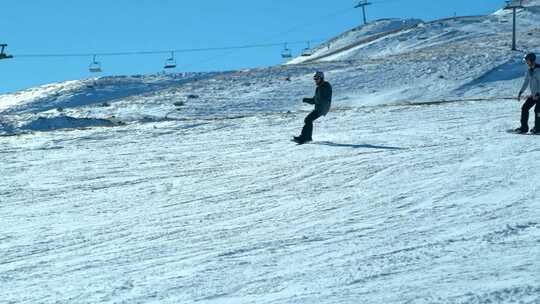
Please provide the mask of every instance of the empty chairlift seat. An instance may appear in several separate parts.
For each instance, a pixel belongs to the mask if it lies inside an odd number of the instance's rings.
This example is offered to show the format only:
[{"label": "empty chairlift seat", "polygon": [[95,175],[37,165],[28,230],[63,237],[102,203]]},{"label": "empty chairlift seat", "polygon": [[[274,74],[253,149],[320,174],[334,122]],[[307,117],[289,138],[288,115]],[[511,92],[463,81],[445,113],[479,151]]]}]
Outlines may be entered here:
[{"label": "empty chairlift seat", "polygon": [[96,62],[96,57],[94,54],[93,61],[90,63],[89,67],[89,71],[92,73],[97,73],[102,72],[101,63],[97,61]]},{"label": "empty chairlift seat", "polygon": [[174,58],[174,52],[171,52],[171,57],[167,59],[166,60],[164,64],[164,69],[171,69],[176,68],[176,60]]},{"label": "empty chairlift seat", "polygon": [[287,44],[285,43],[284,49],[282,50],[281,55],[282,58],[287,59],[292,58],[292,54],[290,49],[287,48]]},{"label": "empty chairlift seat", "polygon": [[310,43],[308,40],[307,45],[307,47],[303,50],[301,56],[308,57],[313,55],[313,52],[311,48],[310,47]]}]

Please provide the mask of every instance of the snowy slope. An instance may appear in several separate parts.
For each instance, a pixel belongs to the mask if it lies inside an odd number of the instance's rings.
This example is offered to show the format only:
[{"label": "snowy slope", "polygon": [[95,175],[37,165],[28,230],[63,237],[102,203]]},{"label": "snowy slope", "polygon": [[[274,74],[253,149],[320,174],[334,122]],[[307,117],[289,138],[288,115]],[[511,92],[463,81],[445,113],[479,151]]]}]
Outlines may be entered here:
[{"label": "snowy slope", "polygon": [[[427,22],[419,20],[405,20],[383,19],[347,32],[321,45],[311,57],[297,57],[289,63],[294,64],[319,61],[354,60],[362,60],[366,58],[384,58],[406,56],[421,56],[425,52],[435,53],[451,51],[454,55],[456,46],[463,43],[462,51],[474,49],[473,53],[479,54],[483,49],[488,54],[493,49],[507,49],[510,42],[509,34],[511,33],[511,11],[502,9],[491,15],[449,18]],[[525,9],[518,11],[519,26],[527,29],[518,35],[521,40],[525,42],[525,50],[536,47],[530,40],[531,36],[537,36],[540,31],[538,24],[537,17],[540,12],[540,2],[535,1],[524,1]]]},{"label": "snowy slope", "polygon": [[[0,303],[540,303],[540,162],[540,137],[506,134],[505,130],[518,124],[520,103],[504,98],[516,96],[525,70],[521,59],[525,50],[534,50],[540,42],[540,13],[534,7],[522,12],[526,29],[518,39],[521,52],[510,52],[506,13],[427,24],[370,43],[332,60],[215,74],[161,75],[104,78],[61,83],[0,96],[0,135],[0,150],[0,219]],[[315,123],[314,143],[297,147],[288,139],[299,131],[309,108],[300,99],[313,93],[312,71],[324,70],[335,91],[332,112]]]},{"label": "snowy slope", "polygon": [[301,56],[292,60],[287,64],[297,64],[312,61],[317,58],[335,53],[340,52],[354,44],[373,39],[382,35],[386,35],[404,29],[413,27],[421,23],[423,21],[416,19],[381,19],[368,24],[360,26],[344,33],[333,39],[326,42],[312,50],[312,56]]}]

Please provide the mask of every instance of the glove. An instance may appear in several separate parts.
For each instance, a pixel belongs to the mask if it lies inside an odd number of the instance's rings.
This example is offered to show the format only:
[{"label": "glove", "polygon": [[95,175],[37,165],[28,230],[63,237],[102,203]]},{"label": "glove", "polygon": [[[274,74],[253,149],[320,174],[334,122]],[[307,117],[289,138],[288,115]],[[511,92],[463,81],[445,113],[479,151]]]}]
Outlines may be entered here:
[{"label": "glove", "polygon": [[303,98],[302,102],[305,103],[309,103],[309,98]]}]

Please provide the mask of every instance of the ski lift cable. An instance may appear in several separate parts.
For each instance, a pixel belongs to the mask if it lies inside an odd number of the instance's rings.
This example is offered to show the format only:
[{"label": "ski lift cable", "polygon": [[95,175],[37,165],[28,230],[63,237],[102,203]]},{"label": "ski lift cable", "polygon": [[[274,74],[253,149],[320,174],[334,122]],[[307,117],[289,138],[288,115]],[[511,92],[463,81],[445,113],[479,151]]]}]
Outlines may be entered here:
[{"label": "ski lift cable", "polygon": [[[88,57],[96,55],[101,57],[108,56],[119,56],[142,55],[146,55],[167,54],[171,52],[170,48],[169,50],[147,51],[137,51],[115,52],[104,52],[82,53],[69,53],[47,54],[28,54],[12,55],[13,57],[22,58],[37,58],[60,57]],[[180,53],[217,51],[228,50],[271,47],[282,46],[283,42],[278,43],[258,44],[234,46],[222,47],[199,48],[187,49],[181,49],[171,50],[174,52]],[[325,20],[332,17],[346,13],[351,11],[349,7],[348,7],[316,18],[319,20]],[[274,37],[281,37],[284,35],[295,31],[302,27],[312,24],[312,20],[295,26],[278,34]],[[297,44],[304,44],[306,40],[302,41],[286,42],[290,45]],[[375,2],[388,2],[401,1],[403,0],[372,0]],[[310,42],[317,42],[324,41],[327,39],[314,39]]]},{"label": "ski lift cable", "polygon": [[350,7],[347,7],[331,13],[320,16],[316,18],[310,18],[311,21],[306,22],[298,24],[292,27],[287,30],[281,32],[272,37],[272,38],[281,37],[296,31],[301,28],[303,28],[309,25],[313,26],[313,19],[318,20],[327,20],[332,17],[346,13],[350,12],[351,11]]},{"label": "ski lift cable", "polygon": [[[310,22],[305,22],[294,26],[285,31],[283,31],[278,34],[271,36],[265,38],[269,40],[278,38],[291,33],[299,29],[300,28],[308,26],[314,24],[311,20]],[[341,9],[337,11],[317,17],[316,19],[321,20],[327,20],[332,17],[339,15],[341,15],[352,10],[348,6],[347,8]],[[216,57],[209,58],[198,63],[206,63],[214,61],[217,59],[223,59],[223,56],[214,56]],[[295,44],[297,45],[306,43],[305,39],[304,41],[285,42],[280,44],[281,45],[285,44],[286,46]],[[322,39],[312,39],[307,41],[314,43],[326,41],[329,39],[327,37]],[[283,50],[282,53],[282,58],[292,58],[292,52],[290,56],[283,57]],[[194,64],[188,65],[189,66],[196,66]],[[274,47],[279,44],[276,44],[271,46]]]},{"label": "ski lift cable", "polygon": [[[146,51],[137,51],[115,52],[103,52],[81,53],[69,53],[47,54],[27,54],[13,55],[14,58],[39,58],[62,57],[88,57],[97,56],[101,57],[116,56],[147,55],[166,54],[170,54],[171,52],[178,53],[204,52],[245,49],[256,48],[264,48],[280,46],[284,45],[283,41],[278,43],[256,44],[232,46],[220,47],[197,48],[185,49]],[[306,40],[302,41],[286,42],[289,44],[305,44]],[[323,41],[326,39],[312,39],[311,42],[316,42]]]},{"label": "ski lift cable", "polygon": [[[163,54],[167,54],[171,52],[170,48],[169,50],[147,51],[137,51],[115,52],[104,52],[82,53],[61,53],[53,54],[55,53],[47,54],[27,54],[13,55],[13,57],[20,58],[52,58],[56,57],[60,58],[65,57],[90,57],[96,55],[101,57],[114,56],[152,55]],[[285,43],[283,42],[278,43],[258,44],[234,46],[222,47],[198,48],[188,49],[177,49],[171,51],[173,52],[179,53],[200,52],[205,52],[218,51],[233,50],[255,48],[263,48],[281,46]],[[350,7],[319,17],[323,20],[350,11]],[[304,26],[309,25],[307,23],[296,25],[296,26],[275,36],[276,37],[281,37],[285,34],[290,33]],[[304,44],[306,40],[301,41],[285,42],[290,45]],[[315,43],[328,40],[326,39],[312,39],[308,41]]]},{"label": "ski lift cable", "polygon": [[[145,51],[108,52],[78,53],[39,54],[27,54],[13,55],[13,57],[22,58],[36,58],[59,57],[88,57],[96,55],[101,57],[106,56],[119,56],[142,55],[146,55],[167,54],[171,52],[170,48],[169,50]],[[261,48],[281,46],[285,43],[283,42],[278,43],[258,44],[234,46],[185,49],[176,49],[171,51],[178,53],[203,52],[216,51],[231,50],[255,48]],[[297,25],[274,36],[274,37],[283,37],[283,35],[288,34],[308,25],[312,24],[312,21]],[[350,11],[350,8],[345,8],[320,17],[317,19],[324,20],[334,16],[339,15]],[[307,40],[300,41],[286,42],[287,44],[292,45],[304,44]],[[328,39],[313,39],[308,41],[316,43],[317,42],[325,41]]]}]

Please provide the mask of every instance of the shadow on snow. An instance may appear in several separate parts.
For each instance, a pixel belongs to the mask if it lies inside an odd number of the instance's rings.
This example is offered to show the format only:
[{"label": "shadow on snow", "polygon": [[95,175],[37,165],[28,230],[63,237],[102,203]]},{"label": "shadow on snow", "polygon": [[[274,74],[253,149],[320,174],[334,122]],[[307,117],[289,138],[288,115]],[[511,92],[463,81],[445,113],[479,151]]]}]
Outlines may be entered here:
[{"label": "shadow on snow", "polygon": [[321,141],[319,142],[313,142],[313,144],[330,146],[333,147],[353,148],[356,149],[364,148],[371,149],[376,149],[395,150],[405,150],[405,148],[388,146],[381,146],[366,144],[346,144],[336,143],[329,141]]}]

